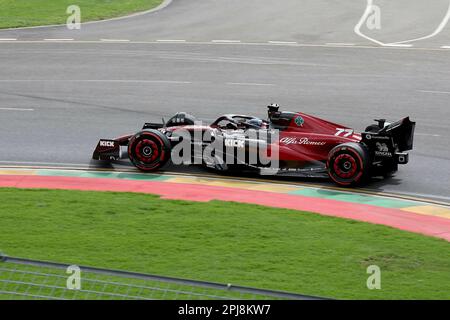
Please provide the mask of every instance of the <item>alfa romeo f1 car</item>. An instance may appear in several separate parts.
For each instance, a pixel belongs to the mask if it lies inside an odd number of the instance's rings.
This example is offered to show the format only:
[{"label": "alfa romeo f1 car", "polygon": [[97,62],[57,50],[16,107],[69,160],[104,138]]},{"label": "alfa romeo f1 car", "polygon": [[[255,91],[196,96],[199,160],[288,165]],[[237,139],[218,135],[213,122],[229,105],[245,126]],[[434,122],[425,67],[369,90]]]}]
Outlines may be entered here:
[{"label": "alfa romeo f1 car", "polygon": [[[268,120],[263,120],[253,116],[229,114],[221,116],[210,125],[199,124],[193,116],[183,112],[178,113],[165,123],[146,123],[141,131],[114,139],[101,139],[93,154],[93,160],[114,161],[121,159],[126,147],[126,153],[132,164],[142,171],[149,172],[157,171],[176,155],[184,159],[177,164],[192,164],[197,163],[220,171],[245,170],[289,176],[328,176],[339,186],[353,186],[363,183],[373,176],[387,177],[398,171],[398,164],[407,164],[409,160],[408,150],[412,150],[415,124],[407,117],[396,122],[390,123],[383,119],[377,120],[361,134],[346,126],[334,123],[314,116],[299,112],[280,111],[278,105],[274,104],[268,107]],[[179,148],[183,143],[185,148]],[[272,161],[267,161],[268,156]]]}]

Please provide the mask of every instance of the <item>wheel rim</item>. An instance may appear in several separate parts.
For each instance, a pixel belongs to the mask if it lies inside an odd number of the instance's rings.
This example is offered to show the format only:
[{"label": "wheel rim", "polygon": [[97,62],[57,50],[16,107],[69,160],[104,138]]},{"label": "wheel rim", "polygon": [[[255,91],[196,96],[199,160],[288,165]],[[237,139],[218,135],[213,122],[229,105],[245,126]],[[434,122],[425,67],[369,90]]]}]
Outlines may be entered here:
[{"label": "wheel rim", "polygon": [[357,162],[356,162],[355,158],[348,154],[339,154],[335,159],[333,166],[334,171],[339,178],[346,179],[352,178],[357,172],[358,170]]},{"label": "wheel rim", "polygon": [[134,151],[138,160],[145,164],[148,164],[153,162],[158,159],[158,158],[160,154],[158,146],[154,141],[147,139],[143,139],[137,143]]}]

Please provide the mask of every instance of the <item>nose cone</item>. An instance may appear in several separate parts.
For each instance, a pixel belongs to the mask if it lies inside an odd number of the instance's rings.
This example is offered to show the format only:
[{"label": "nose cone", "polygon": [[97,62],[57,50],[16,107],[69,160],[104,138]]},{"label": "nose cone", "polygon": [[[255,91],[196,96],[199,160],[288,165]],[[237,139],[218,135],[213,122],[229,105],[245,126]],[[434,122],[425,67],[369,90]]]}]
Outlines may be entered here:
[{"label": "nose cone", "polygon": [[429,41],[434,38],[439,37],[447,37],[450,41],[450,29],[448,24],[450,16],[450,0],[376,0],[363,0],[367,2],[367,6],[355,30],[359,35],[379,44],[412,44],[417,41]]}]

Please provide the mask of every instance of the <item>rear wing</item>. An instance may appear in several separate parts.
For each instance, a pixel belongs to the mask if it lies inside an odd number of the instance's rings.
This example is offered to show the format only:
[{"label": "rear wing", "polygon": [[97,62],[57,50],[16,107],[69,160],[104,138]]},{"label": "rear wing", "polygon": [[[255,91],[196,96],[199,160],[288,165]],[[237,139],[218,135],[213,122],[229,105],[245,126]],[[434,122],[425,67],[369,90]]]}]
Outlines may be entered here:
[{"label": "rear wing", "polygon": [[399,151],[403,152],[404,151],[412,150],[413,146],[415,127],[416,123],[411,121],[409,117],[400,120],[396,122],[390,124],[386,126],[377,133],[383,135],[391,136]]},{"label": "rear wing", "polygon": [[362,138],[362,142],[366,145],[373,156],[375,161],[392,160],[399,164],[405,164],[409,162],[409,155],[406,151],[413,149],[414,132],[416,123],[411,121],[410,121],[409,116],[396,122],[385,125],[385,120],[378,120],[380,123],[380,130],[376,132],[365,132],[361,134]]}]

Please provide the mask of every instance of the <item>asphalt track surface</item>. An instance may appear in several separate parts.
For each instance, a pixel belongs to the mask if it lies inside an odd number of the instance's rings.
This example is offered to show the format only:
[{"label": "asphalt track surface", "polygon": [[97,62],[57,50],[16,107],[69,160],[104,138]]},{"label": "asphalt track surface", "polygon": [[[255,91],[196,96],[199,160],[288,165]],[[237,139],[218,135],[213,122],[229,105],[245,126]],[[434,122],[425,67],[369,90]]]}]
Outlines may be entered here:
[{"label": "asphalt track surface", "polygon": [[[450,1],[396,1],[395,6],[386,1],[374,1],[382,11],[382,29],[371,31],[362,22],[368,1],[350,1],[176,0],[160,11],[125,19],[83,25],[81,30],[69,31],[64,26],[0,31],[0,159],[0,165],[93,166],[90,157],[98,139],[112,137],[136,131],[146,121],[158,121],[179,111],[187,111],[208,122],[223,113],[247,113],[264,117],[267,103],[277,102],[286,109],[307,112],[362,130],[376,118],[383,117],[393,120],[409,115],[418,123],[415,145],[410,164],[401,168],[396,176],[387,180],[375,181],[367,187],[372,190],[412,195],[450,202],[450,153],[448,145],[448,132],[450,88],[450,28],[445,19]],[[199,169],[171,168],[176,171],[200,172]],[[329,185],[327,181],[312,181]]]}]

